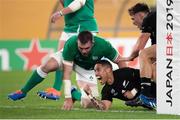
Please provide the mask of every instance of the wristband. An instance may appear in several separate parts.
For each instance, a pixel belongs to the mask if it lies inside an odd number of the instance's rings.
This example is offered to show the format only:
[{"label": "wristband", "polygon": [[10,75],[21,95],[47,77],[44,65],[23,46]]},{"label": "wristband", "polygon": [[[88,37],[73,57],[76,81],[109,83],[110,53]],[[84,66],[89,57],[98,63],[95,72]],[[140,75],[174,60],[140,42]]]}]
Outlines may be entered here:
[{"label": "wristband", "polygon": [[63,16],[63,15],[62,11],[59,11],[59,15],[62,16]]},{"label": "wristband", "polygon": [[131,90],[132,95],[134,96],[138,93],[137,92],[136,88],[135,88]]},{"label": "wristband", "polygon": [[64,92],[65,98],[71,98],[72,97],[71,94],[71,81],[69,80],[63,80],[64,82]]}]

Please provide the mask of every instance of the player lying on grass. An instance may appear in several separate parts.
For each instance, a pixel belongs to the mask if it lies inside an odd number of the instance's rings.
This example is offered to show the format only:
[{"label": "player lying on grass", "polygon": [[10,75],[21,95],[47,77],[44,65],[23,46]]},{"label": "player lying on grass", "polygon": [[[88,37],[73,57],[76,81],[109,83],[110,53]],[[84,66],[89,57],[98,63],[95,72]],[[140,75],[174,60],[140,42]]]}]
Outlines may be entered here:
[{"label": "player lying on grass", "polygon": [[[114,98],[115,98],[126,101],[138,99],[139,96],[141,91],[141,87],[140,74],[138,69],[128,68],[122,68],[114,71],[112,70],[112,66],[110,62],[106,60],[101,60],[97,62],[94,68],[95,74],[101,85],[104,85],[101,92],[102,95],[101,100],[96,99],[92,94],[91,90],[89,86],[84,87],[84,90],[88,96],[91,100],[93,104],[97,109],[104,110],[108,110],[111,106],[113,99]],[[152,99],[153,100],[155,100],[156,94],[155,85],[153,85],[151,93]],[[152,108],[151,103],[148,101],[144,103],[141,103],[140,105],[145,107]]]},{"label": "player lying on grass", "polygon": [[[44,80],[44,79],[48,74],[48,73],[56,70],[63,66],[63,71],[64,91],[65,99],[63,108],[66,110],[70,110],[73,106],[73,100],[71,99],[81,100],[82,106],[86,108],[86,107],[90,107],[92,103],[91,102],[84,91],[83,90],[84,86],[89,85],[91,89],[94,96],[98,96],[99,95],[98,91],[97,80],[93,69],[96,62],[100,60],[101,58],[105,57],[109,59],[115,63],[118,64],[119,68],[126,67],[126,64],[123,62],[119,62],[119,59],[121,59],[121,57],[117,50],[112,46],[109,42],[102,38],[97,36],[93,36],[91,32],[87,31],[81,31],[78,36],[76,35],[67,40],[67,41],[64,46],[63,52],[62,53],[62,57],[58,57],[61,56],[61,52],[57,53],[58,55],[49,60],[44,66],[45,70],[41,68],[41,66],[35,70],[33,74],[27,82],[22,89],[16,92],[9,94],[8,97],[9,98],[13,100],[19,100],[25,97],[29,91],[37,85]],[[76,90],[71,91],[71,79],[70,81],[71,74],[73,70],[76,71],[77,75],[76,77],[77,83],[81,91],[81,93],[80,93]]]}]

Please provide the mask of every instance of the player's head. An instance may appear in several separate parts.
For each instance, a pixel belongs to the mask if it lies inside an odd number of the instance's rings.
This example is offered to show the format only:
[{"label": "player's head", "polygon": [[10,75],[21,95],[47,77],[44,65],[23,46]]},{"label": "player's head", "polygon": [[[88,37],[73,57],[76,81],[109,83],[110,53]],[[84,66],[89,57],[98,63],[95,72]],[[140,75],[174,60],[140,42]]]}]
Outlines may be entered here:
[{"label": "player's head", "polygon": [[110,78],[113,74],[112,73],[112,66],[110,62],[106,60],[101,60],[96,63],[94,68],[95,74],[97,78],[102,85],[106,83],[108,83],[109,76]]},{"label": "player's head", "polygon": [[87,31],[83,31],[79,33],[78,38],[78,42],[77,40],[78,44],[78,48],[82,55],[84,56],[88,56],[91,49],[93,45],[93,36],[91,32]]},{"label": "player's head", "polygon": [[130,15],[134,25],[135,25],[139,28],[141,28],[142,23],[144,18],[150,11],[150,10],[147,4],[143,3],[138,3],[136,4],[130,8],[128,9],[129,15]]}]

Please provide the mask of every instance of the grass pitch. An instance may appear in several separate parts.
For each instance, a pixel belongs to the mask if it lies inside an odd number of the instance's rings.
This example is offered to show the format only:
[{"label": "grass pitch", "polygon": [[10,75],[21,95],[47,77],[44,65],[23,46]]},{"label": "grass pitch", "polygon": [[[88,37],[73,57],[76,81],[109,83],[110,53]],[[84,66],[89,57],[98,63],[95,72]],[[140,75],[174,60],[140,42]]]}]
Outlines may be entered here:
[{"label": "grass pitch", "polygon": [[0,72],[0,119],[180,119],[180,116],[172,115],[159,115],[155,113],[157,112],[153,110],[149,110],[141,107],[133,107],[135,108],[125,106],[123,101],[118,100],[114,99],[113,104],[110,110],[105,112],[100,111],[93,109],[85,109],[81,107],[79,102],[75,102],[73,110],[69,111],[60,110],[63,104],[64,99],[63,97],[59,100],[58,101],[46,100],[41,99],[35,94],[39,90],[43,90],[48,87],[51,87],[53,82],[54,76],[53,72],[41,83],[29,92],[25,99],[22,101],[15,101],[15,102],[7,99],[7,95],[12,92],[21,88],[25,83],[27,79],[31,74],[30,72],[14,71],[12,72]]}]

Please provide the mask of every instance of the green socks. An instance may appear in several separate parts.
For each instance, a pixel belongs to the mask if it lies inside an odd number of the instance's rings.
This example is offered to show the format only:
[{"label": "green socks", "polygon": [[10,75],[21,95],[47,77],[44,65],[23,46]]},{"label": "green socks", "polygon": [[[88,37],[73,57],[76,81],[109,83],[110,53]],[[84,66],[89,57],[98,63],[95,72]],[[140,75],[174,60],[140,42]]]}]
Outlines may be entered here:
[{"label": "green socks", "polygon": [[25,85],[21,90],[22,92],[26,94],[28,92],[38,84],[43,81],[44,77],[43,79],[37,72],[37,70],[35,70],[30,78]]},{"label": "green socks", "polygon": [[[63,82],[62,78],[63,74],[63,71],[58,69],[59,70],[56,70],[55,78],[55,82],[54,83],[53,88],[59,91],[61,90]],[[81,92],[76,89],[72,91],[74,92],[70,93],[72,94],[72,98],[78,101],[82,100],[81,99]]]},{"label": "green socks", "polygon": [[141,93],[146,96],[149,97],[151,96],[151,83],[152,83],[150,78],[146,78],[145,77],[141,78]]},{"label": "green socks", "polygon": [[71,96],[72,94],[72,99],[79,101],[81,101],[81,94],[82,96],[81,92],[76,89],[72,91]]},{"label": "green socks", "polygon": [[56,70],[55,77],[55,81],[53,87],[55,89],[59,91],[60,91],[63,83],[62,80],[63,73],[62,70],[58,70],[60,69]]}]

